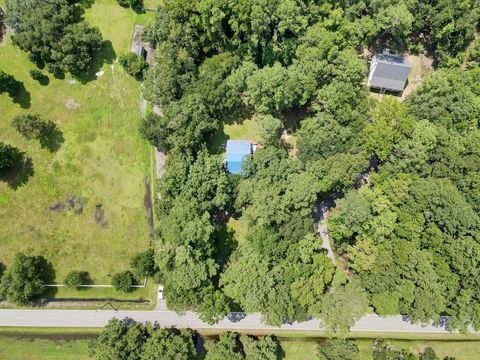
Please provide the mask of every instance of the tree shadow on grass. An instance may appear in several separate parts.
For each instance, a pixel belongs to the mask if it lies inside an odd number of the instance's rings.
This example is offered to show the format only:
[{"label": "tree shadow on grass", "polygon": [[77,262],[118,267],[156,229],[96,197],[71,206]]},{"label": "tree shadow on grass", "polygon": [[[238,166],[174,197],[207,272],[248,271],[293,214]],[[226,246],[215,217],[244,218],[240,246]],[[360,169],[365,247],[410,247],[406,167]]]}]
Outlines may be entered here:
[{"label": "tree shadow on grass", "polygon": [[44,130],[40,139],[39,139],[41,147],[47,149],[51,152],[55,152],[59,150],[64,141],[63,133],[59,130],[56,124],[50,121],[47,125],[46,129]]},{"label": "tree shadow on grass", "polygon": [[214,235],[215,237],[215,244],[214,257],[217,263],[222,268],[227,262],[231,254],[236,248],[238,244],[237,243],[233,229],[224,226],[217,230]]},{"label": "tree shadow on grass", "polygon": [[[8,88],[3,92],[7,92],[13,102],[19,104],[22,108],[26,109],[31,107],[31,98],[30,94],[26,89],[23,83],[17,80],[12,76],[9,76],[8,80]],[[0,95],[2,92],[0,89]]]},{"label": "tree shadow on grass", "polygon": [[34,169],[32,160],[30,157],[26,157],[24,153],[20,152],[15,160],[14,165],[7,169],[0,172],[0,181],[6,182],[11,189],[16,190],[27,183],[30,177],[34,175]]},{"label": "tree shadow on grass", "polygon": [[[46,284],[53,284],[55,283],[55,279],[56,273],[54,268],[51,262],[47,261],[43,256],[41,256],[43,264],[42,269],[42,277]],[[58,291],[59,290],[55,287],[47,287],[44,296],[48,298],[51,297],[55,296]]]},{"label": "tree shadow on grass", "polygon": [[79,76],[78,75],[78,79],[83,85],[89,82],[97,79],[96,73],[99,72],[102,67],[105,63],[112,64],[116,57],[116,53],[110,40],[105,40],[102,44],[100,49],[93,60],[89,70]]}]

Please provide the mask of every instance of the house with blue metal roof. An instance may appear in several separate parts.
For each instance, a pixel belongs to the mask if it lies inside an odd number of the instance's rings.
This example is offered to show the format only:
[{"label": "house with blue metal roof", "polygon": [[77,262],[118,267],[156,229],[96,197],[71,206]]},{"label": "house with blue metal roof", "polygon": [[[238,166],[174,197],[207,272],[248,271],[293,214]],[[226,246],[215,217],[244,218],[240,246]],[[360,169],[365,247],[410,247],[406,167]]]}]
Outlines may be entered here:
[{"label": "house with blue metal roof", "polygon": [[241,174],[243,167],[243,163],[246,157],[250,156],[252,153],[252,142],[245,140],[228,140],[226,148],[226,167],[228,172],[232,174]]}]

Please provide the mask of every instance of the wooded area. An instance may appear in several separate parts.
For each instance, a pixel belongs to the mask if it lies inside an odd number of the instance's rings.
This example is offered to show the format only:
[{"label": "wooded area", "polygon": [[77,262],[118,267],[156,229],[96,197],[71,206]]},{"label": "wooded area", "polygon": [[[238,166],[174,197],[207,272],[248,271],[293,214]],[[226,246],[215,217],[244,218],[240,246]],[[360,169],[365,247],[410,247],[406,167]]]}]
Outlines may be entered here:
[{"label": "wooded area", "polygon": [[[145,84],[147,99],[161,106],[165,116],[148,115],[141,131],[152,144],[169,153],[165,173],[159,187],[157,257],[163,278],[168,305],[175,310],[195,309],[206,321],[215,322],[232,310],[260,311],[269,325],[319,316],[332,331],[344,331],[371,306],[379,314],[406,314],[414,321],[438,320],[441,315],[451,315],[451,327],[465,330],[468,324],[480,328],[479,244],[480,162],[478,41],[473,43],[479,18],[478,2],[473,0],[399,1],[318,1],[298,0],[186,1],[170,0],[158,11],[155,22],[147,27],[144,36],[156,49],[154,65],[147,71]],[[424,53],[433,58],[436,71],[404,102],[388,97],[380,101],[370,97],[365,84],[368,54],[388,47],[411,53]],[[245,162],[243,177],[225,174],[221,156],[208,145],[227,117],[241,120],[244,113],[274,117],[263,129],[264,146]],[[312,210],[318,201],[334,195],[339,199],[327,225],[341,262],[336,270],[313,232]],[[248,228],[245,242],[237,244],[224,226],[231,217],[246,219]],[[275,118],[297,135],[296,154],[291,155],[279,140]],[[287,124],[287,114],[296,113],[295,125]]]}]

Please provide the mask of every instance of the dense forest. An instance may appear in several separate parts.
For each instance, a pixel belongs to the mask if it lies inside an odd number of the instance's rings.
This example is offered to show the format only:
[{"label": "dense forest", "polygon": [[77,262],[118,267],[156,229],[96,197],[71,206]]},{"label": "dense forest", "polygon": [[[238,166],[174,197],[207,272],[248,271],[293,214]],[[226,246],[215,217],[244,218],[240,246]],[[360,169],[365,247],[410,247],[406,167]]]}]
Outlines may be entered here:
[{"label": "dense forest", "polygon": [[[157,13],[155,22],[147,27],[143,37],[156,48],[155,63],[146,73],[145,87],[148,99],[162,107],[163,116],[148,115],[140,130],[151,143],[168,154],[166,172],[159,185],[157,254],[169,307],[181,311],[195,308],[208,322],[215,322],[231,310],[259,311],[269,325],[320,317],[331,331],[344,331],[371,306],[377,314],[405,314],[418,323],[449,314],[451,328],[466,329],[469,324],[480,329],[480,134],[479,41],[474,39],[480,18],[477,0],[391,1],[363,0],[338,1],[288,0],[196,1],[169,0]],[[365,84],[369,53],[388,47],[411,53],[423,53],[434,59],[435,71],[404,101],[387,96],[382,101],[370,96]],[[211,147],[212,138],[228,118],[240,119],[247,114],[261,119],[265,145],[246,161],[242,177],[226,174],[221,155]],[[318,200],[337,198],[327,226],[340,262],[334,267],[314,232],[312,212]],[[237,246],[222,241],[227,219],[241,217],[249,223],[245,242]],[[297,151],[293,155],[279,138],[282,128],[295,131]],[[286,123],[294,114],[294,126]]]}]

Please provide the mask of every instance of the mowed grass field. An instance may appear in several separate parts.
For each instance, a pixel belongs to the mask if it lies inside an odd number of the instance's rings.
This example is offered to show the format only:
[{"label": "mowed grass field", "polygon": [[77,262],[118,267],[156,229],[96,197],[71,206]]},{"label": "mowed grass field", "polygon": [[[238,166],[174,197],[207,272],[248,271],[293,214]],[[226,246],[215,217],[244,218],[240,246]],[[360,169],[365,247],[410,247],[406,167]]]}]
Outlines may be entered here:
[{"label": "mowed grass field", "polygon": [[4,360],[23,360],[27,359],[32,360],[82,360],[91,359],[88,355],[88,340],[60,341],[45,340],[41,339],[29,340],[15,340],[0,337],[0,358]]},{"label": "mowed grass field", "polygon": [[[12,46],[10,38],[0,45],[0,68],[24,83],[25,91],[19,98],[13,100],[6,94],[0,95],[0,140],[18,147],[31,159],[33,173],[23,185],[15,189],[0,180],[0,261],[8,265],[12,262],[14,254],[20,251],[30,254],[41,254],[51,261],[56,272],[56,282],[61,283],[66,273],[71,270],[88,271],[95,283],[110,283],[110,274],[127,269],[130,257],[149,246],[149,232],[144,205],[144,179],[149,173],[150,148],[138,132],[140,117],[139,108],[140,84],[126,74],[115,60],[115,56],[128,51],[136,15],[133,11],[120,7],[115,0],[97,0],[85,13],[85,18],[93,25],[99,27],[106,42],[95,68],[80,81],[74,81],[68,76],[63,80],[54,79],[50,74],[50,83],[46,87],[33,80],[27,72],[35,66],[27,60],[27,54]],[[64,142],[56,153],[41,148],[37,141],[26,141],[10,125],[12,118],[20,113],[36,113],[55,122],[63,134]],[[66,200],[73,196],[83,200],[83,214],[76,214],[67,207],[62,211],[56,212],[49,210],[49,206]],[[96,208],[101,206],[103,217],[95,219]]]}]

